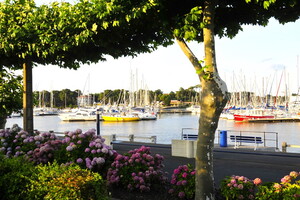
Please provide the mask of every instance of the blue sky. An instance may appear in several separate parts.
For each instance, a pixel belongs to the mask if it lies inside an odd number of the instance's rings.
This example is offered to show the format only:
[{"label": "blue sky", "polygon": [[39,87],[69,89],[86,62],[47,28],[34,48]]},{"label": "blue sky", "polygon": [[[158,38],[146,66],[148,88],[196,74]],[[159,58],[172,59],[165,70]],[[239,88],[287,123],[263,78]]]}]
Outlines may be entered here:
[{"label": "blue sky", "polygon": [[[243,27],[243,32],[240,32],[234,39],[222,38],[223,39],[216,38],[216,48],[217,64],[220,75],[227,83],[229,91],[243,90],[252,91],[259,93],[264,93],[268,92],[281,95],[287,91],[289,93],[296,92],[299,85],[298,77],[297,56],[300,55],[300,20],[293,23],[288,23],[282,26],[276,20],[270,20],[268,27],[246,26]],[[90,65],[83,65],[79,70],[72,70],[62,69],[56,66],[38,66],[33,69],[33,89],[38,91],[45,90],[59,90],[67,88],[72,90],[79,89],[85,92],[98,93],[106,89],[132,89],[131,70],[134,74],[135,89],[147,85],[148,89],[153,90],[160,89],[164,92],[177,91],[180,87],[187,88],[199,84],[198,78],[191,64],[175,42],[175,44],[166,48],[162,47],[150,54],[142,54],[135,58],[123,58],[116,60],[108,57],[108,61]],[[190,46],[199,59],[203,59],[203,44],[191,43]],[[45,2],[51,2],[47,0],[39,0]]]}]

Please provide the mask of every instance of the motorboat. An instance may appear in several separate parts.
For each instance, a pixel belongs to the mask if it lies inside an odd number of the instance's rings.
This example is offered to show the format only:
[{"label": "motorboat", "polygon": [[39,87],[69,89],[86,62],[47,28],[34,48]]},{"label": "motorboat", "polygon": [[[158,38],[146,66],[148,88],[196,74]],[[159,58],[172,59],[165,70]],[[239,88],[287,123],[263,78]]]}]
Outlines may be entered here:
[{"label": "motorboat", "polygon": [[63,113],[59,115],[59,118],[63,121],[96,121],[97,119],[97,110],[95,109],[78,109],[77,111],[68,113]]},{"label": "motorboat", "polygon": [[103,113],[102,118],[104,121],[117,122],[125,122],[134,121],[138,121],[140,120],[139,116],[135,114],[122,113],[120,114],[104,114]]},{"label": "motorboat", "polygon": [[240,122],[256,119],[274,119],[276,115],[269,110],[267,109],[247,109],[249,110],[244,110],[243,112],[238,114],[234,114],[234,120],[237,121],[242,121]]}]

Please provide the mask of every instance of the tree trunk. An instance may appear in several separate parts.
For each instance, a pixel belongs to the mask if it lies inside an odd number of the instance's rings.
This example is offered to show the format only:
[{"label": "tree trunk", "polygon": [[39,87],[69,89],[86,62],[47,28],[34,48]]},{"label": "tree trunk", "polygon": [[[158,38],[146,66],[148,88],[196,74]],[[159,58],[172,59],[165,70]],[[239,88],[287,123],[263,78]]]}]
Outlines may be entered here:
[{"label": "tree trunk", "polygon": [[200,200],[215,199],[214,193],[215,191],[214,185],[213,162],[213,151],[215,135],[215,132],[218,126],[219,117],[228,100],[227,93],[227,89],[226,85],[219,76],[216,65],[214,34],[214,22],[215,0],[208,0],[204,2],[204,22],[207,24],[203,30],[205,57],[205,65],[203,69],[203,74],[199,76],[202,88],[200,98],[201,109],[199,122],[197,146],[196,157],[196,194],[195,199]]},{"label": "tree trunk", "polygon": [[33,101],[32,82],[32,65],[33,64],[24,62],[23,67],[23,112],[23,129],[28,132],[28,133],[33,134]]},{"label": "tree trunk", "polygon": [[4,129],[5,127],[5,125],[7,121],[7,116],[0,116],[0,129]]},{"label": "tree trunk", "polygon": [[201,109],[199,121],[197,148],[195,161],[196,169],[196,184],[195,199],[202,200],[215,199],[215,195],[213,167],[213,152],[215,133],[218,126],[219,117],[228,100],[229,95],[228,94],[226,84],[219,76],[216,65],[214,38],[214,16],[215,0],[205,0],[204,15],[204,21],[207,25],[203,30],[205,57],[205,66],[201,66],[200,62],[188,47],[186,43],[181,38],[176,38],[179,45],[194,67],[199,77],[201,85],[200,103]]}]

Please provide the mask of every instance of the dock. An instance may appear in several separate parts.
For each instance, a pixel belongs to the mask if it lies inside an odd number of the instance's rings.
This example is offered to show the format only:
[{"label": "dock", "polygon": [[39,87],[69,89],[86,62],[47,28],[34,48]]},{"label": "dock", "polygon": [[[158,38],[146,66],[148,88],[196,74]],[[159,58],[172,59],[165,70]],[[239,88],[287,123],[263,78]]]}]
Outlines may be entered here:
[{"label": "dock", "polygon": [[162,109],[158,111],[159,114],[166,113],[192,113],[192,112],[185,109]]},{"label": "dock", "polygon": [[280,122],[300,122],[300,118],[275,118],[273,119],[251,119],[247,120],[247,122],[260,123],[271,123],[275,122],[273,123]]}]

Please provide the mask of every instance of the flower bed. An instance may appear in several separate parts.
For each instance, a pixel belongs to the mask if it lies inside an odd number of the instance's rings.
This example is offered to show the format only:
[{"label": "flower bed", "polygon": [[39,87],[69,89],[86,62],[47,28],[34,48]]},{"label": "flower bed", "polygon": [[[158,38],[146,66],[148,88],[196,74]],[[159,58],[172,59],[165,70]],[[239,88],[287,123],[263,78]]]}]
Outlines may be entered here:
[{"label": "flower bed", "polygon": [[[96,134],[94,129],[84,133],[79,129],[72,132],[66,132],[64,138],[58,139],[54,134],[37,132],[32,136],[15,125],[12,129],[0,130],[0,186],[7,189],[1,191],[1,196],[11,199],[18,199],[21,194],[24,198],[28,196],[46,196],[53,198],[69,198],[83,199],[88,198],[95,199],[103,193],[103,199],[107,199],[106,189],[110,191],[110,196],[120,199],[157,199],[193,199],[195,194],[195,169],[189,164],[175,167],[171,180],[167,180],[166,172],[163,171],[163,166],[164,157],[158,154],[152,155],[149,147],[143,146],[123,154],[119,154],[104,143],[104,139]],[[216,191],[216,199],[256,199],[265,200],[269,199],[276,200],[295,200],[300,199],[300,187],[299,172],[293,171],[288,175],[284,176],[279,182],[264,183],[258,178],[251,180],[243,176],[235,176],[225,177]],[[55,186],[62,186],[56,190]],[[36,168],[31,171],[27,168]],[[38,171],[38,175],[32,173]]]}]

